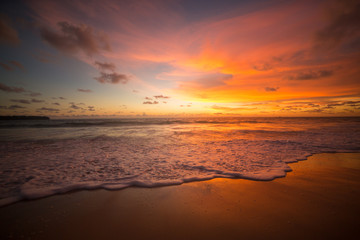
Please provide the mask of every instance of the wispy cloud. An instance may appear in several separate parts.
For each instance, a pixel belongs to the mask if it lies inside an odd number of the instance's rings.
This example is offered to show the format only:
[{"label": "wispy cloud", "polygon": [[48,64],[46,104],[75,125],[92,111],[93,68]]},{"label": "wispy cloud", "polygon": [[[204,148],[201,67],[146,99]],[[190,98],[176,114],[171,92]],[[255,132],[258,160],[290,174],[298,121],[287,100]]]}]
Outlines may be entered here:
[{"label": "wispy cloud", "polygon": [[278,87],[265,87],[265,91],[268,92],[275,92],[280,88]]},{"label": "wispy cloud", "polygon": [[4,44],[13,45],[17,45],[20,43],[20,39],[19,39],[17,30],[12,26],[12,22],[9,17],[3,14],[0,14],[0,43]]},{"label": "wispy cloud", "polygon": [[330,49],[336,47],[341,44],[345,42],[350,42],[356,39],[357,43],[359,41],[360,21],[360,3],[357,1],[347,0],[342,1],[336,1],[332,2],[333,6],[328,9],[328,15],[330,19],[327,25],[316,33],[316,42],[315,47],[322,49]]},{"label": "wispy cloud", "polygon": [[54,47],[63,52],[74,54],[80,51],[85,53],[86,55],[91,56],[98,53],[102,50],[110,50],[109,44],[105,36],[94,32],[94,30],[89,26],[83,24],[79,25],[75,25],[68,22],[58,22],[59,31],[54,31],[51,29],[44,27],[40,30],[41,36],[44,40]]},{"label": "wispy cloud", "polygon": [[34,99],[31,99],[31,102],[34,103],[39,103],[46,102],[44,100],[36,99],[32,98]]},{"label": "wispy cloud", "polygon": [[24,70],[24,67],[20,62],[16,61],[12,60],[14,61],[10,61],[11,64],[17,67],[22,70]]},{"label": "wispy cloud", "polygon": [[23,109],[26,107],[22,106],[16,105],[12,105],[6,108],[12,110],[19,109]]},{"label": "wispy cloud", "polygon": [[214,105],[210,107],[215,110],[235,111],[246,110],[255,110],[258,108],[254,108],[238,107],[230,107],[222,106]]},{"label": "wispy cloud", "polygon": [[83,108],[79,106],[74,103],[71,103],[70,106],[70,108],[77,110],[79,109],[83,109]]},{"label": "wispy cloud", "polygon": [[79,92],[90,93],[93,91],[89,89],[84,89],[78,88],[77,91]]},{"label": "wispy cloud", "polygon": [[102,62],[104,63],[97,61],[96,60],[94,64],[102,71],[110,71],[114,72],[116,69],[116,68],[115,64],[106,62]]},{"label": "wispy cloud", "polygon": [[30,104],[31,102],[29,100],[21,99],[12,99],[9,101],[23,104]]},{"label": "wispy cloud", "polygon": [[59,109],[53,108],[41,107],[43,108],[38,108],[37,111],[41,111],[54,112],[59,112]]},{"label": "wispy cloud", "polygon": [[0,90],[5,92],[9,92],[20,93],[26,92],[26,90],[20,87],[11,87],[4,84],[0,83]]},{"label": "wispy cloud", "polygon": [[170,97],[169,96],[159,95],[155,95],[154,98],[157,99],[169,99]]},{"label": "wispy cloud", "polygon": [[0,65],[4,70],[11,71],[14,69],[12,67],[4,63],[0,62]]},{"label": "wispy cloud", "polygon": [[333,71],[331,70],[320,70],[316,71],[309,71],[296,73],[295,75],[291,75],[287,77],[286,78],[290,80],[309,80],[322,78],[331,76],[333,75]]},{"label": "wispy cloud", "polygon": [[147,101],[143,102],[143,104],[159,104],[159,102],[157,101]]}]

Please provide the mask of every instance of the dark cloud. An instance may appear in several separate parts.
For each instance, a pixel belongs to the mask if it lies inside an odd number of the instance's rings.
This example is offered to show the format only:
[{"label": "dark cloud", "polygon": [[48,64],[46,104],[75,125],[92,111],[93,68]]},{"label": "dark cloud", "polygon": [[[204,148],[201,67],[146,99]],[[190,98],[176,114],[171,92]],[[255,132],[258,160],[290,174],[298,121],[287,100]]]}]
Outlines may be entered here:
[{"label": "dark cloud", "polygon": [[107,62],[101,63],[102,62],[95,61],[95,65],[102,71],[112,71],[114,72],[116,68],[116,66],[112,63],[105,63]]},{"label": "dark cloud", "polygon": [[312,103],[307,103],[308,106],[313,107],[318,107],[321,105]]},{"label": "dark cloud", "polygon": [[11,20],[6,16],[2,14],[0,14],[0,43],[4,44],[13,45],[18,45],[20,42],[18,35],[18,32],[12,26]]},{"label": "dark cloud", "polygon": [[16,87],[10,87],[4,84],[0,83],[0,90],[6,92],[10,92],[19,93],[26,92],[26,90],[22,88]]},{"label": "dark cloud", "polygon": [[275,87],[265,87],[265,91],[268,92],[274,92],[278,90],[279,88],[280,87],[273,88]]},{"label": "dark cloud", "polygon": [[152,102],[153,99],[149,97],[145,97],[145,100],[151,100]]},{"label": "dark cloud", "polygon": [[91,27],[84,25],[74,25],[70,23],[66,22],[59,22],[58,25],[60,32],[55,32],[47,28],[43,28],[40,30],[41,36],[44,40],[54,47],[61,51],[68,53],[76,53],[81,51],[90,56],[97,54],[102,50],[110,50],[109,45],[105,37],[95,33]]},{"label": "dark cloud", "polygon": [[65,100],[67,98],[61,97],[58,98],[61,100]]},{"label": "dark cloud", "polygon": [[35,103],[39,103],[46,102],[44,100],[34,99],[32,99],[31,102]]},{"label": "dark cloud", "polygon": [[17,61],[10,61],[11,64],[17,67],[22,70],[24,70],[24,66],[19,62]]},{"label": "dark cloud", "polygon": [[43,111],[54,112],[58,112],[59,110],[60,109],[53,108],[41,107],[43,108],[38,108],[37,111]]},{"label": "dark cloud", "polygon": [[154,102],[150,101],[146,101],[142,103],[145,104],[157,104],[160,102],[156,101],[152,101]]},{"label": "dark cloud", "polygon": [[93,91],[89,89],[82,89],[78,88],[77,91],[80,92],[89,93]]},{"label": "dark cloud", "polygon": [[267,71],[273,69],[273,68],[270,64],[266,63],[262,64],[253,66],[253,70],[254,69],[258,71]]},{"label": "dark cloud", "polygon": [[170,97],[169,96],[157,95],[153,97],[157,98],[155,99],[169,99]]},{"label": "dark cloud", "polygon": [[18,109],[22,109],[25,108],[25,107],[17,105],[12,105],[6,108],[12,110]]},{"label": "dark cloud", "polygon": [[80,107],[73,103],[71,103],[70,106],[70,108],[77,110],[79,109],[83,109],[84,108]]},{"label": "dark cloud", "polygon": [[0,65],[4,70],[11,71],[14,69],[12,67],[4,63],[0,62]]},{"label": "dark cloud", "polygon": [[9,101],[23,104],[30,104],[31,102],[29,100],[21,99],[12,99]]},{"label": "dark cloud", "polygon": [[116,84],[120,83],[125,84],[130,80],[130,77],[128,75],[116,73],[117,72],[111,73],[100,72],[100,76],[99,77],[95,77],[94,79],[101,83],[107,83]]},{"label": "dark cloud", "polygon": [[289,80],[309,80],[322,78],[331,76],[333,75],[333,71],[331,70],[317,70],[319,71],[314,71],[300,72],[294,75],[293,75],[286,77]]},{"label": "dark cloud", "polygon": [[316,33],[315,44],[315,48],[326,49],[330,49],[336,47],[344,42],[353,40],[355,38],[359,39],[360,23],[360,2],[351,0],[346,0],[342,1],[336,1],[334,5],[329,10],[330,17],[329,22],[325,27]]},{"label": "dark cloud", "polygon": [[60,104],[56,102],[51,104],[55,105],[60,106]]},{"label": "dark cloud", "polygon": [[324,109],[318,108],[316,109],[305,110],[302,112],[316,113],[323,113],[324,111]]},{"label": "dark cloud", "polygon": [[41,96],[42,94],[41,93],[31,92],[30,93],[26,95],[33,97]]},{"label": "dark cloud", "polygon": [[88,106],[88,110],[91,111],[95,111],[95,110],[94,106]]}]

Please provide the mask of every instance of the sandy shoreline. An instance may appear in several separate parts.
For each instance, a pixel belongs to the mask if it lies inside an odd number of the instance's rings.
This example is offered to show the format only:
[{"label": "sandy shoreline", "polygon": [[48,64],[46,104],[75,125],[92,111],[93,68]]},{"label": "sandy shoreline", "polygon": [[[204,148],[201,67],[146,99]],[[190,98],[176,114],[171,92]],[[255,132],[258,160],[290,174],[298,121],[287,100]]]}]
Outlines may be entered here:
[{"label": "sandy shoreline", "polygon": [[360,225],[359,221],[360,211],[360,153],[339,153],[335,154],[317,154],[304,161],[290,165],[293,170],[286,177],[266,182],[237,179],[215,179],[208,181],[187,183],[182,185],[156,188],[130,188],[118,191],[95,190],[91,191],[82,191],[31,201],[21,202],[0,208],[1,239],[167,239],[332,239],[356,239],[360,233]]}]

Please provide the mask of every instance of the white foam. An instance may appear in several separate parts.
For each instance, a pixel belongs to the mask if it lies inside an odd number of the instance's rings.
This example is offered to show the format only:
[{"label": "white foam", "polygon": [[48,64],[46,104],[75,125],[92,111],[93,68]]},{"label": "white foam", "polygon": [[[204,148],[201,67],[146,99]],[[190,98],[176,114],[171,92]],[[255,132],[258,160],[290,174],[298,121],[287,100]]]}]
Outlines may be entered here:
[{"label": "white foam", "polygon": [[[132,186],[143,187],[153,187],[182,184],[187,182],[207,180],[218,177],[237,178],[266,181],[285,176],[292,169],[286,164],[304,159],[311,154],[322,152],[352,152],[359,151],[360,141],[359,131],[360,127],[357,121],[326,120],[326,124],[317,124],[323,120],[274,119],[272,123],[269,119],[265,126],[259,127],[261,120],[244,122],[240,121],[239,125],[227,124],[222,120],[220,125],[206,123],[187,124],[132,126],[93,128],[89,127],[77,128],[76,134],[67,138],[41,139],[43,132],[32,140],[15,141],[3,139],[0,145],[0,207],[24,199],[34,199],[80,189],[96,189],[100,188],[115,190]],[[71,136],[71,131],[63,130],[65,136]],[[285,123],[292,126],[279,127]],[[51,127],[45,131],[51,131]],[[59,132],[58,128],[53,132]]]}]

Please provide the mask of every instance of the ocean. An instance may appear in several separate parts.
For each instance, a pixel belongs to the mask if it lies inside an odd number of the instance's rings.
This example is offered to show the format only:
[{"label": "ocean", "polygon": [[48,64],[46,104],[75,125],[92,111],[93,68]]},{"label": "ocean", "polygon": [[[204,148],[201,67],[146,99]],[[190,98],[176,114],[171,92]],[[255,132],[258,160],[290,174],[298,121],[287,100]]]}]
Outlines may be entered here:
[{"label": "ocean", "polygon": [[360,152],[360,118],[224,118],[174,118],[98,119],[34,120],[22,120],[0,121],[0,206],[26,199],[35,199],[73,190],[102,188],[112,190],[133,186],[144,187],[151,187],[180,184],[188,182],[218,178],[239,178],[264,181],[286,176],[286,172],[291,171],[288,163],[306,159],[311,154],[326,152]]}]

